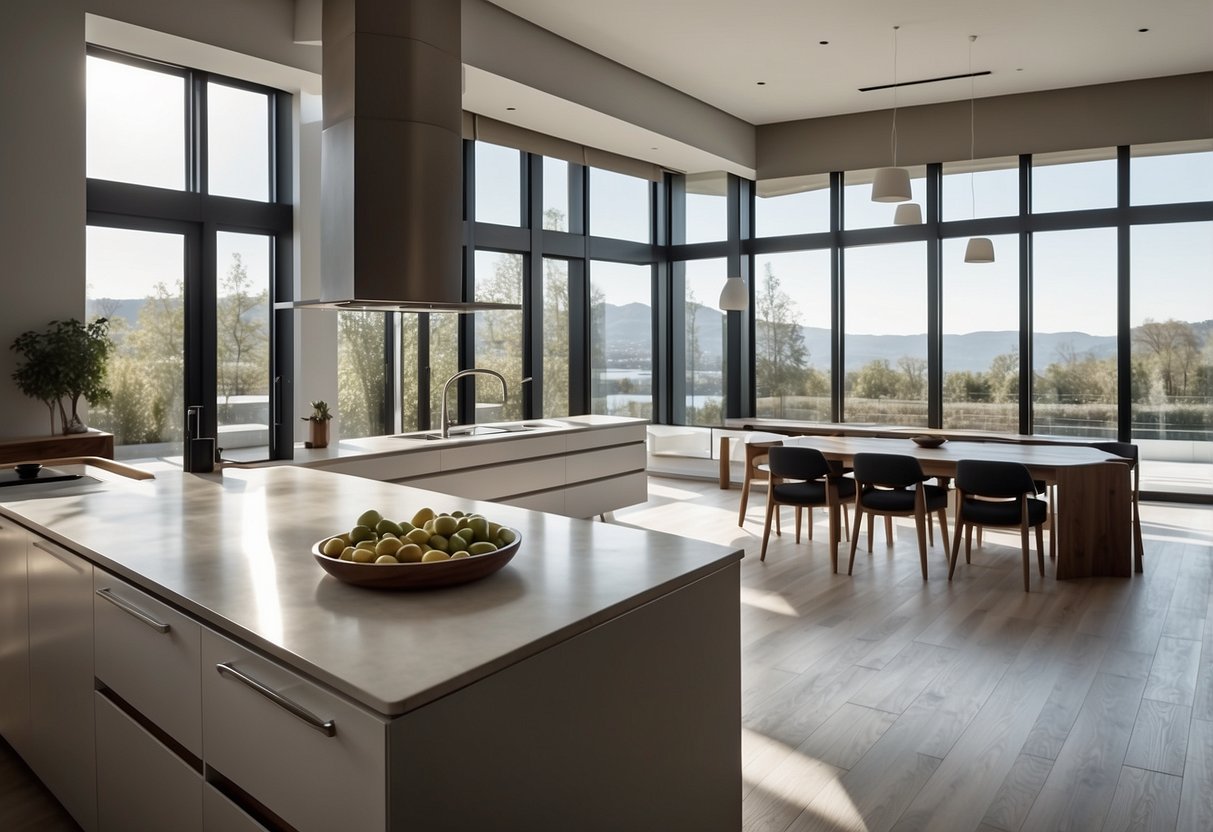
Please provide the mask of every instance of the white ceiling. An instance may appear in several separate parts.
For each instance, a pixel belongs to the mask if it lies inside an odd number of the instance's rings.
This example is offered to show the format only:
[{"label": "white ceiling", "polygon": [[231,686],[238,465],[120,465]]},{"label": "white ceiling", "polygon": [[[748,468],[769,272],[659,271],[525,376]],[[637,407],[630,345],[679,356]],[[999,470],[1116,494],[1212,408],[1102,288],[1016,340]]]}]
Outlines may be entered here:
[{"label": "white ceiling", "polygon": [[[974,81],[976,96],[981,97],[1213,70],[1213,0],[856,0],[506,0],[492,0],[496,5],[583,46],[754,124],[888,108],[894,103],[892,90],[858,93],[857,87],[893,82],[893,25],[899,25],[897,78],[902,81],[967,72],[970,33],[979,36],[973,47],[973,69],[993,72]],[[897,104],[906,106],[969,98],[968,79],[900,88]]]}]

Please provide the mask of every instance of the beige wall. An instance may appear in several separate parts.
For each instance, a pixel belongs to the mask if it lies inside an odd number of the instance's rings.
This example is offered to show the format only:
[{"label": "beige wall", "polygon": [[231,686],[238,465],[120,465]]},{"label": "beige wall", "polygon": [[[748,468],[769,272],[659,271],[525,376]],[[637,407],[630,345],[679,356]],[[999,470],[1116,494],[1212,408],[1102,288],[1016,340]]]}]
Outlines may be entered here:
[{"label": "beige wall", "polygon": [[[1213,137],[1213,72],[981,99],[975,101],[975,158],[983,158]],[[760,180],[833,171],[859,170],[890,165],[891,111],[886,110],[758,126],[757,131],[757,167]],[[969,101],[898,109],[898,164],[907,165],[969,159]]]},{"label": "beige wall", "polygon": [[0,75],[0,438],[47,434],[50,428],[46,407],[22,395],[10,379],[17,362],[9,344],[22,332],[41,327],[53,319],[84,318],[85,124],[84,12],[81,0],[5,0],[0,5],[0,55],[4,55],[4,68]]}]

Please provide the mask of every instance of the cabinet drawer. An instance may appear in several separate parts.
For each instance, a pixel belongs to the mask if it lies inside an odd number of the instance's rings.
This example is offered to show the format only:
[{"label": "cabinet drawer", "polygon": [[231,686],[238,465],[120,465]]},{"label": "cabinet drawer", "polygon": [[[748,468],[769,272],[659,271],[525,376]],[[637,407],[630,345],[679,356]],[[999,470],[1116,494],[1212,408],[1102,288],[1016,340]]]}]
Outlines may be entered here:
[{"label": "cabinet drawer", "polygon": [[[202,635],[203,740],[206,763],[300,832],[383,830],[386,824],[386,721],[274,662],[205,629]],[[331,725],[328,731],[318,728],[323,722]]]},{"label": "cabinet drawer", "polygon": [[645,470],[647,462],[646,448],[642,442],[626,445],[572,454],[568,456],[566,466],[567,480],[571,484],[628,473]]},{"label": "cabinet drawer", "polygon": [[202,776],[98,692],[95,696],[96,712],[98,812],[99,828],[101,832],[202,832]]},{"label": "cabinet drawer", "polygon": [[200,670],[200,624],[127,583],[98,569],[94,574],[95,668],[96,677],[137,711],[179,742],[195,756],[202,757]]},{"label": "cabinet drawer", "polygon": [[208,783],[203,785],[202,814],[202,827],[205,832],[267,832],[266,828],[230,800],[226,796]]}]

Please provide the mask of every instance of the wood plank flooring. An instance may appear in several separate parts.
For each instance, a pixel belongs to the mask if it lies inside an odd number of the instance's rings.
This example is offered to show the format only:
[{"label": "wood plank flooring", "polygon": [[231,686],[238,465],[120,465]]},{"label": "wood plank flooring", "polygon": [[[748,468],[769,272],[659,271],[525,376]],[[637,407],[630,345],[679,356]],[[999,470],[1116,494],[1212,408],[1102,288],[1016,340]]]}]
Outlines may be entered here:
[{"label": "wood plank flooring", "polygon": [[744,528],[736,526],[739,492],[701,481],[651,477],[649,503],[616,512],[616,521],[746,548],[742,564],[743,812],[745,832],[796,830],[1042,832],[1050,830],[1146,830],[1210,832],[1213,823],[1213,508],[1167,504],[1143,504],[1146,573],[1129,578],[1056,582],[1050,561],[1042,583],[1033,570],[1031,593],[1023,593],[1018,536],[991,531],[949,584],[940,546],[928,552],[929,579],[922,581],[912,522],[899,520],[892,549],[878,532],[872,556],[861,540],[853,577],[832,574],[821,510],[813,542],[793,543],[791,510],[784,510],[784,536],[771,538],[765,563],[758,560],[764,499],[756,488]]},{"label": "wood plank flooring", "polygon": [[[765,564],[758,560],[764,494],[756,489],[744,529],[736,525],[739,491],[719,491],[714,482],[651,477],[648,503],[616,512],[615,522],[746,548],[741,587],[743,824],[745,832],[822,830],[968,832],[1075,830],[1209,832],[1213,822],[1213,508],[1144,504],[1145,573],[1131,578],[1056,582],[1051,562],[1042,583],[1033,571],[1032,592],[1023,593],[1017,536],[991,532],[949,584],[941,546],[928,550],[929,580],[922,581],[912,524],[898,521],[892,549],[878,531],[872,556],[860,546],[853,577],[831,574],[823,511],[817,511],[815,540],[793,544],[791,510],[785,511],[783,537],[772,536]],[[0,741],[0,830],[73,830],[77,828],[7,746]]]}]

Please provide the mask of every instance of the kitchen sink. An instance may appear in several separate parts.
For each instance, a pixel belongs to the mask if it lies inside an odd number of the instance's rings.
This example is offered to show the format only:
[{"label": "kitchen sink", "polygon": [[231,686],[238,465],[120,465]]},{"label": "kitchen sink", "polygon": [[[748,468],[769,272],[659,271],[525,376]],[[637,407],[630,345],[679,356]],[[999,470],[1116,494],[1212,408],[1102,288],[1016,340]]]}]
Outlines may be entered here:
[{"label": "kitchen sink", "polygon": [[[450,428],[447,441],[470,437],[503,434],[512,434],[568,427],[563,423],[553,420],[527,420],[523,421],[469,425],[458,425]],[[439,431],[398,434],[394,438],[423,441],[444,439]]]}]

